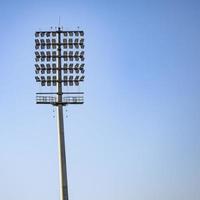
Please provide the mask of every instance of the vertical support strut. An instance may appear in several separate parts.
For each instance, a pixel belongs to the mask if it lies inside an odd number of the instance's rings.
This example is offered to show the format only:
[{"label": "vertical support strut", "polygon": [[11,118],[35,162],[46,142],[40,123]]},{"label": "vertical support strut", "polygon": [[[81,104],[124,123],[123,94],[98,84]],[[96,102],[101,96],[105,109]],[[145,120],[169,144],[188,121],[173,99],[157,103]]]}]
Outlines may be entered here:
[{"label": "vertical support strut", "polygon": [[68,200],[68,191],[67,174],[66,157],[65,150],[65,146],[64,127],[63,113],[62,96],[62,79],[61,60],[61,39],[60,26],[58,29],[58,61],[57,80],[57,103],[58,101],[57,108],[57,118],[58,138],[58,142],[59,154],[59,158],[60,178],[60,200]]}]

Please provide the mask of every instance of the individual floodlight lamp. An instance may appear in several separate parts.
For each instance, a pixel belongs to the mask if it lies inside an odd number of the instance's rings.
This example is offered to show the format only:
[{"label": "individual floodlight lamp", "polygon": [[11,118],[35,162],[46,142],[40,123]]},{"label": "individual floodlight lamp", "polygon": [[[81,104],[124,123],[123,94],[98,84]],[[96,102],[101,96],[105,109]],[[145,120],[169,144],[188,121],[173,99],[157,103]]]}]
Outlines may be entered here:
[{"label": "individual floodlight lamp", "polygon": [[[46,88],[53,87],[55,92],[36,93],[36,104],[49,104],[57,107],[57,114],[59,146],[60,186],[60,200],[68,200],[68,191],[67,172],[65,150],[64,130],[63,115],[63,106],[71,104],[84,104],[83,92],[80,92],[79,86],[84,80],[85,65],[84,62],[84,32],[79,30],[75,31],[65,31],[60,28],[54,31],[39,31],[35,32],[35,72],[36,74],[35,79],[38,84],[39,82],[41,86]],[[67,92],[64,91],[67,89]]]}]

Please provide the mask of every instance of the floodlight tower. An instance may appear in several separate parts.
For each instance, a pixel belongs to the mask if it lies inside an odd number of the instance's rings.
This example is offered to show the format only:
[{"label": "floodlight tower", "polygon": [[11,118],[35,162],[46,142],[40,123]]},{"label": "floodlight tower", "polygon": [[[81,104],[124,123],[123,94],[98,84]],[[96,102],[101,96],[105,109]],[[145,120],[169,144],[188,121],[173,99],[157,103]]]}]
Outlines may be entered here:
[{"label": "floodlight tower", "polygon": [[66,165],[65,144],[64,129],[63,110],[63,106],[71,104],[83,104],[84,102],[83,95],[84,93],[78,90],[79,84],[84,81],[84,32],[79,30],[69,31],[65,31],[58,26],[58,29],[49,31],[41,31],[35,32],[35,69],[36,77],[35,75],[36,82],[40,83],[42,87],[48,86],[47,87],[55,90],[50,92],[49,91],[41,92],[36,93],[36,104],[49,104],[57,107],[57,122],[58,136],[59,158],[60,182],[60,200],[69,200],[68,193],[67,168]]}]

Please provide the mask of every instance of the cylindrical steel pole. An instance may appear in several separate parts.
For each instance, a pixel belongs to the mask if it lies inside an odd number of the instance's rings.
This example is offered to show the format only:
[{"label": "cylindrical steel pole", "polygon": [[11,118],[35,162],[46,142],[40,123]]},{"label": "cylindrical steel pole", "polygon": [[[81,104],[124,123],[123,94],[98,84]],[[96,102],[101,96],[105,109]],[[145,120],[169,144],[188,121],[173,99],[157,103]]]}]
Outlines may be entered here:
[{"label": "cylindrical steel pole", "polygon": [[65,146],[64,127],[63,114],[62,95],[62,79],[61,60],[61,37],[60,28],[58,28],[58,61],[57,80],[58,80],[57,85],[57,103],[58,101],[57,110],[57,117],[58,137],[58,141],[59,155],[59,159],[60,177],[60,200],[68,200],[68,192],[67,173],[66,161]]}]

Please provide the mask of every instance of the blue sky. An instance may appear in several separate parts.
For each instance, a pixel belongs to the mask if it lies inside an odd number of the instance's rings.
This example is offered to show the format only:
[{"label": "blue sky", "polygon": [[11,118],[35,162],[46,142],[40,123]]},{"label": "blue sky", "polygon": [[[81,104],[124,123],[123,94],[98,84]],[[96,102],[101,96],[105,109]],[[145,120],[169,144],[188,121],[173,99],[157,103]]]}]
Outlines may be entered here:
[{"label": "blue sky", "polygon": [[1,35],[0,39],[1,65],[1,79],[0,90],[1,94],[0,137],[0,199],[9,200],[15,199],[26,200],[44,199],[53,200],[59,198],[56,120],[51,106],[40,106],[35,104],[35,92],[39,91],[34,79],[34,32],[41,29],[46,30],[53,26],[58,26],[58,20],[60,15],[62,25],[67,29],[73,29],[79,26],[86,32],[86,63],[85,102],[83,106],[70,106],[67,110],[68,116],[65,121],[70,200],[106,199],[147,200],[200,200],[200,162],[199,158],[200,150],[200,76],[200,39],[200,2],[193,0],[127,1],[86,1],[37,1],[0,1],[1,10],[0,15]]}]

